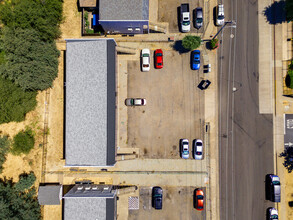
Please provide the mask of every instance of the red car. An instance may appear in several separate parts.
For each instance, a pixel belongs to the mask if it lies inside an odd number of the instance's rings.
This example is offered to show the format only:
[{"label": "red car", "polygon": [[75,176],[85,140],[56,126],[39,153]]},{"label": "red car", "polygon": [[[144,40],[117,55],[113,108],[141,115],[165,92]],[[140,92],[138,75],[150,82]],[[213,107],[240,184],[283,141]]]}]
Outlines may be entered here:
[{"label": "red car", "polygon": [[204,208],[204,193],[202,189],[195,189],[194,194],[194,206],[197,210],[202,211]]},{"label": "red car", "polygon": [[156,49],[154,53],[155,59],[155,68],[159,69],[163,68],[163,51],[160,49]]}]

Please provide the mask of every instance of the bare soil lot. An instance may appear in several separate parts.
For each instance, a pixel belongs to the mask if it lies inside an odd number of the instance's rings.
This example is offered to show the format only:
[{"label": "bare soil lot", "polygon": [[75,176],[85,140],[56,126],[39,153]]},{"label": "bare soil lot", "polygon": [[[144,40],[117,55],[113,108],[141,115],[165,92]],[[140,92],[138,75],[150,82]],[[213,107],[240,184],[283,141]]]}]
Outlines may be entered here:
[{"label": "bare soil lot", "polygon": [[[140,157],[149,158],[180,158],[179,151],[179,140],[182,138],[188,138],[190,142],[196,138],[203,138],[204,116],[204,91],[199,90],[197,86],[203,76],[202,69],[196,71],[190,69],[190,53],[179,54],[177,51],[164,51],[164,65],[163,69],[154,69],[153,64],[153,60],[151,57],[151,70],[148,72],[140,72],[140,61],[128,61],[128,98],[146,98],[147,102],[147,106],[128,107],[128,146],[140,148]],[[153,55],[153,50],[151,56]]]},{"label": "bare soil lot", "polygon": [[206,219],[206,215],[205,211],[200,211],[196,210],[193,206],[193,194],[196,187],[171,187],[162,187],[163,191],[163,210],[156,210],[152,207],[151,203],[152,189],[151,187],[140,187],[139,194],[139,210],[129,210],[129,220],[137,220],[141,219],[152,220],[167,220],[171,219],[184,220],[195,220]]}]

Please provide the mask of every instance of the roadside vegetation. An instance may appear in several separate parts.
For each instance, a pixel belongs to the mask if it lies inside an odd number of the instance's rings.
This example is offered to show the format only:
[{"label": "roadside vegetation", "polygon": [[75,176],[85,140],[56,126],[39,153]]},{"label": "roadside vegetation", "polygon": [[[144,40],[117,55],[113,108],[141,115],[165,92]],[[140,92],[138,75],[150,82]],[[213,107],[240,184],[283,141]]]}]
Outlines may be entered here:
[{"label": "roadside vegetation", "polygon": [[293,89],[293,60],[290,61],[292,62],[288,65],[288,69],[287,74],[285,80],[286,86],[289,88]]},{"label": "roadside vegetation", "polygon": [[286,16],[287,21],[292,21],[293,19],[293,0],[286,0],[285,4]]},{"label": "roadside vegetation", "polygon": [[22,131],[21,131],[13,138],[13,142],[11,152],[15,155],[28,154],[34,146],[35,142],[35,140],[33,132],[31,128],[26,128],[26,130]]},{"label": "roadside vegetation", "polygon": [[41,215],[40,206],[38,203],[36,196],[36,191],[33,186],[35,179],[35,174],[31,173],[29,174],[25,174],[21,175],[19,181],[15,183],[11,180],[3,179],[0,180],[0,193],[1,197],[0,208],[1,212],[0,213],[0,219],[13,219],[34,220],[41,219]]},{"label": "roadside vegetation", "polygon": [[289,147],[285,149],[279,156],[280,157],[284,157],[284,161],[283,164],[286,169],[287,169],[288,173],[291,173],[293,170],[293,147]]},{"label": "roadside vegetation", "polygon": [[182,40],[182,45],[185,49],[190,50],[194,50],[198,48],[201,44],[202,41],[200,37],[196,36],[189,35],[185,36]]},{"label": "roadside vegetation", "polygon": [[57,77],[58,69],[58,58],[61,53],[57,50],[55,41],[61,34],[59,27],[62,21],[62,9],[63,0],[4,0],[0,6],[0,21],[1,25],[0,38],[0,110],[0,124],[14,121],[18,122],[24,120],[26,113],[34,109],[36,105],[36,99],[37,91],[43,90],[52,87],[54,79]]}]

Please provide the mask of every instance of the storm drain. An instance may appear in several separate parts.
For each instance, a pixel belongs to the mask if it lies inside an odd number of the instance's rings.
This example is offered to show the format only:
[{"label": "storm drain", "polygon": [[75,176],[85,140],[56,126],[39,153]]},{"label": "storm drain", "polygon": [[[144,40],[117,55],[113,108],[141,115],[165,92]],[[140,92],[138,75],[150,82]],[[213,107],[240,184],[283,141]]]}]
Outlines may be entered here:
[{"label": "storm drain", "polygon": [[129,197],[128,200],[128,209],[131,210],[138,210],[139,208],[139,198],[137,197]]}]

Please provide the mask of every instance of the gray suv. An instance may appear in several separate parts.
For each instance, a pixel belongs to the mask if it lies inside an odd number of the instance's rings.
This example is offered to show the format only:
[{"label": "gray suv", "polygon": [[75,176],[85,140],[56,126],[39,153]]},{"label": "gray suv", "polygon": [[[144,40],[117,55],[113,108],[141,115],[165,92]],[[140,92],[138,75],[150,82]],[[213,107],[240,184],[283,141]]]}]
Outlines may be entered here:
[{"label": "gray suv", "polygon": [[194,22],[195,28],[200,29],[203,25],[203,11],[201,7],[199,7],[195,9],[193,19],[194,17]]},{"label": "gray suv", "polygon": [[267,175],[266,176],[266,199],[267,199],[273,202],[280,202],[281,198],[281,192],[280,179],[277,175],[269,174]]}]

